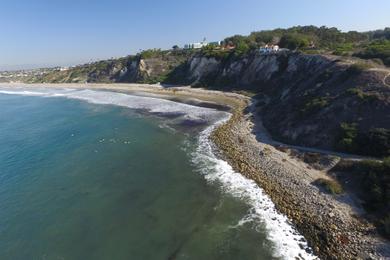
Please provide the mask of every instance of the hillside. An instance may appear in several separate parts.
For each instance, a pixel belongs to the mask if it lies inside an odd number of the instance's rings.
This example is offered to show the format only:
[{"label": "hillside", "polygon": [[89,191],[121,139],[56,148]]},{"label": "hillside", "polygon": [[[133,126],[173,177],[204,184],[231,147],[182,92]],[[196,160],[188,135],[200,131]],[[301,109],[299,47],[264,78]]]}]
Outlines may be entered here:
[{"label": "hillside", "polygon": [[390,92],[388,75],[390,71],[362,61],[340,59],[336,56],[313,55],[291,52],[264,55],[252,52],[241,56],[232,55],[222,58],[206,56],[202,53],[191,54],[188,58],[184,53],[165,52],[160,55],[146,58],[138,57],[129,57],[113,61],[105,61],[77,67],[66,71],[50,72],[29,82],[73,83],[78,82],[125,82],[178,84],[238,91],[243,90],[253,92],[258,100],[258,112],[262,115],[264,123],[275,139],[288,143],[366,155],[379,156],[389,155],[390,143]]},{"label": "hillside", "polygon": [[73,83],[77,82],[82,83],[86,82],[95,83],[99,82],[103,83],[118,82],[138,82],[147,83],[164,81],[167,74],[174,68],[178,66],[189,58],[192,53],[181,51],[173,52],[167,51],[163,52],[158,50],[150,50],[135,56],[129,56],[122,58],[109,60],[105,60],[78,66],[63,70],[53,70],[45,74],[26,78],[25,81],[32,83],[40,82],[63,83]]},{"label": "hillside", "polygon": [[[21,76],[19,80],[31,83],[157,83],[179,85],[240,92],[251,96],[254,106],[254,125],[260,121],[276,141],[288,144],[373,157],[377,159],[390,158],[390,68],[386,65],[390,56],[389,29],[364,33],[344,33],[330,29],[303,27],[256,32],[248,36],[236,36],[225,39],[225,43],[234,45],[235,48],[231,50],[209,46],[199,50],[148,50],[133,56],[97,62],[78,66],[63,70],[57,69]],[[377,226],[380,233],[390,237],[389,194],[390,172],[389,159],[370,161],[354,161],[342,160],[328,172],[339,183],[327,182],[317,184],[331,190],[344,190],[357,196],[367,213],[364,217]],[[283,47],[290,48],[281,51],[270,53],[260,53],[257,47],[262,45],[263,41],[279,43]],[[302,158],[316,158],[321,156],[311,153],[305,153]]]},{"label": "hillside", "polygon": [[[133,56],[81,65],[65,70],[54,70],[22,79],[27,82],[72,83],[96,82],[109,83],[119,82],[142,83],[162,83],[240,91],[249,91],[256,97],[258,113],[262,116],[265,125],[275,139],[287,143],[379,157],[390,156],[390,69],[385,66],[390,56],[390,28],[364,33],[354,32],[341,32],[335,28],[306,26],[255,32],[247,36],[235,36],[226,38],[224,42],[236,47],[232,50],[209,46],[199,50],[178,50],[162,51],[157,49],[145,51]],[[267,43],[277,43],[292,50],[261,55],[257,47]]]}]

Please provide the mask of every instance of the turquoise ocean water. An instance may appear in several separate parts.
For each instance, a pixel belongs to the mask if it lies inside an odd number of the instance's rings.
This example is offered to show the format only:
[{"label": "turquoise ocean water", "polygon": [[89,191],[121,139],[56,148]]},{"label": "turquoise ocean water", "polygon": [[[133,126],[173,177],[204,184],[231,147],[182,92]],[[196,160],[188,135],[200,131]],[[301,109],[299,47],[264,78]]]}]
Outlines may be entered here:
[{"label": "turquoise ocean water", "polygon": [[[199,122],[215,123],[222,114],[210,109],[201,109],[195,118],[165,107],[151,108],[144,105],[136,107],[109,104],[114,102],[103,102],[95,96],[94,102],[54,95],[49,98],[40,93],[35,95],[0,92],[0,259],[277,259],[300,255],[310,257],[299,245],[301,238],[281,216],[274,216],[264,208],[263,213],[250,194],[243,190],[249,183],[225,170],[229,167],[210,154],[210,144],[207,140],[207,126]],[[234,180],[241,182],[243,186],[231,185]],[[264,206],[273,208],[265,198]],[[144,99],[149,104],[158,101]],[[257,192],[253,186],[248,192]]]}]

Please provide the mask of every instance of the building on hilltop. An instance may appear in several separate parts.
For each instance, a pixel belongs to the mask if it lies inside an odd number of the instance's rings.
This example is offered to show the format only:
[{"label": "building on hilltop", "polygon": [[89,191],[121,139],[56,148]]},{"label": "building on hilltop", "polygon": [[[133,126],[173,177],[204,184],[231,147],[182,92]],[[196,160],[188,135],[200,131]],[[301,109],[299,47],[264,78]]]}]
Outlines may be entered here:
[{"label": "building on hilltop", "polygon": [[204,47],[209,46],[213,47],[217,49],[218,48],[223,48],[223,41],[219,41],[207,42],[205,37],[202,42],[192,43],[186,44],[184,45],[184,49],[200,49]]},{"label": "building on hilltop", "polygon": [[237,47],[233,44],[234,43],[230,41],[226,44],[222,45],[222,49],[225,50],[232,50],[236,48]]},{"label": "building on hilltop", "polygon": [[266,44],[265,46],[261,47],[260,47],[259,51],[264,54],[267,53],[271,53],[278,52],[280,49],[278,45],[274,45],[272,44],[270,45]]},{"label": "building on hilltop", "polygon": [[210,45],[214,47],[220,47],[222,45],[222,41],[213,41],[215,42],[211,42],[207,45]]},{"label": "building on hilltop", "polygon": [[184,49],[199,49],[208,45],[207,43],[201,42],[199,43],[194,43],[186,44],[184,45]]},{"label": "building on hilltop", "polygon": [[185,44],[184,47],[184,49],[199,49],[208,45],[210,44],[206,42],[206,38],[204,38],[202,42],[194,43]]}]

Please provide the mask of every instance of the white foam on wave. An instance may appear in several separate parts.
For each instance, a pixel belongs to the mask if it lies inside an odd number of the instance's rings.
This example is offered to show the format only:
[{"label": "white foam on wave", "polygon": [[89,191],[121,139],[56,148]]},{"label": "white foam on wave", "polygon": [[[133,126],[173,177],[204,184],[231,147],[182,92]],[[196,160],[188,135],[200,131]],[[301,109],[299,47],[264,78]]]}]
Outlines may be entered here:
[{"label": "white foam on wave", "polygon": [[54,97],[62,97],[81,100],[96,104],[101,104],[114,105],[126,107],[133,109],[138,109],[147,111],[151,113],[163,115],[173,115],[180,120],[189,120],[207,123],[213,123],[226,113],[215,109],[200,107],[182,103],[172,101],[154,97],[147,97],[107,91],[98,91],[86,89],[81,90],[73,89],[47,89],[25,90],[21,89],[11,90],[0,90],[0,93],[5,94],[10,94],[31,96]]},{"label": "white foam on wave", "polygon": [[10,94],[19,95],[36,96],[43,96],[47,93],[35,91],[28,91],[24,90],[20,91],[1,90],[0,89],[0,93],[3,94]]},{"label": "white foam on wave", "polygon": [[71,89],[42,89],[32,90],[17,89],[13,88],[12,90],[6,89],[0,89],[0,93],[5,94],[50,97],[62,97],[83,100],[91,103],[117,105],[137,109],[141,109],[146,110],[152,113],[173,113],[181,114],[181,118],[195,120],[202,120],[212,124],[199,134],[199,144],[192,157],[194,164],[196,164],[206,179],[211,182],[217,181],[222,184],[223,189],[234,196],[241,199],[250,205],[250,211],[233,228],[252,222],[260,224],[264,223],[266,227],[269,239],[274,245],[275,257],[280,257],[286,259],[293,259],[296,257],[303,259],[317,259],[314,255],[308,253],[300,247],[307,248],[307,244],[302,235],[299,234],[289,222],[287,217],[277,212],[274,205],[270,199],[255,182],[234,171],[230,165],[225,161],[219,159],[214,155],[213,150],[209,137],[214,128],[228,119],[230,114],[213,109],[200,107],[152,97],[134,96],[115,92]]},{"label": "white foam on wave", "polygon": [[226,121],[228,117],[207,128],[200,134],[198,141],[198,146],[192,157],[193,163],[198,166],[199,171],[203,174],[207,181],[220,183],[224,191],[246,202],[250,207],[248,214],[241,219],[233,228],[236,228],[249,222],[253,223],[259,227],[265,225],[268,234],[268,238],[274,246],[274,256],[286,259],[319,259],[311,253],[308,253],[305,249],[311,252],[304,237],[293,227],[287,217],[277,212],[275,206],[271,200],[255,182],[234,171],[232,167],[225,161],[217,158],[213,152],[213,148],[209,137],[214,128]]}]

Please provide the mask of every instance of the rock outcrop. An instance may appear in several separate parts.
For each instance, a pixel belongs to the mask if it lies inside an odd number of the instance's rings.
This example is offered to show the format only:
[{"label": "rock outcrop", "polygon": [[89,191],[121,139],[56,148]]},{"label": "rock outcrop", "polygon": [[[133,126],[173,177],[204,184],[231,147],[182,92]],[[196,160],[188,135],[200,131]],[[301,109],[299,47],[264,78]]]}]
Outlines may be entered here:
[{"label": "rock outcrop", "polygon": [[66,71],[57,71],[45,75],[35,81],[56,83],[71,82],[101,82],[162,83],[229,90],[244,90],[257,94],[258,101],[258,111],[262,116],[265,125],[275,139],[288,143],[327,149],[337,149],[354,153],[355,140],[347,140],[347,144],[341,145],[342,133],[341,124],[347,124],[363,136],[371,131],[385,135],[385,139],[390,137],[390,89],[385,83],[386,76],[390,74],[390,69],[368,68],[365,62],[357,60],[348,60],[335,56],[309,55],[293,52],[282,52],[271,54],[262,54],[254,52],[239,56],[233,54],[223,57],[205,55],[201,52],[193,53],[180,52],[166,52],[150,57],[134,56],[79,66]]},{"label": "rock outcrop", "polygon": [[187,84],[204,87],[210,87],[228,90],[246,90],[256,93],[259,100],[258,111],[262,116],[266,127],[276,139],[289,143],[328,149],[337,149],[344,150],[348,149],[339,145],[342,133],[341,124],[345,123],[355,127],[357,133],[367,133],[374,129],[390,129],[390,88],[383,83],[383,79],[390,72],[382,69],[369,68],[355,61],[349,63],[333,56],[309,55],[287,52],[265,55],[253,54],[242,57],[232,57],[220,60],[201,56],[190,59],[176,77],[183,80],[174,83]]}]

